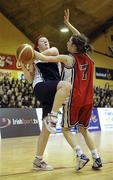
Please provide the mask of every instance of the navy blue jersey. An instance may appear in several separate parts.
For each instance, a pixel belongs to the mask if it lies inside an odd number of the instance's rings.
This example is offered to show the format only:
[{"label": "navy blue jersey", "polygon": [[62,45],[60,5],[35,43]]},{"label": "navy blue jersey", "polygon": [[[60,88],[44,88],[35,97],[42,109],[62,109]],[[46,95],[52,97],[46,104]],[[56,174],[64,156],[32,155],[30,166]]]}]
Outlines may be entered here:
[{"label": "navy blue jersey", "polygon": [[58,67],[58,63],[54,63],[52,62],[46,63],[38,62],[37,64],[36,62],[36,67],[37,67],[40,74],[40,75],[43,79],[43,80],[47,81],[45,80],[59,80],[59,82],[61,78],[60,75]]}]

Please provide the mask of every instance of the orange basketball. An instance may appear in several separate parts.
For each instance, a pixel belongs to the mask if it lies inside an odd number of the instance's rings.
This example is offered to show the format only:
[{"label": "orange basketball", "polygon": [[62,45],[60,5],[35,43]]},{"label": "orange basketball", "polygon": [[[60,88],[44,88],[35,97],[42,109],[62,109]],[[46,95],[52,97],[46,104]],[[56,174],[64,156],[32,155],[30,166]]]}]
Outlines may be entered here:
[{"label": "orange basketball", "polygon": [[30,63],[28,62],[33,58],[34,54],[34,52],[32,46],[27,44],[23,44],[19,46],[16,52],[16,56],[18,61],[20,61],[24,64]]}]

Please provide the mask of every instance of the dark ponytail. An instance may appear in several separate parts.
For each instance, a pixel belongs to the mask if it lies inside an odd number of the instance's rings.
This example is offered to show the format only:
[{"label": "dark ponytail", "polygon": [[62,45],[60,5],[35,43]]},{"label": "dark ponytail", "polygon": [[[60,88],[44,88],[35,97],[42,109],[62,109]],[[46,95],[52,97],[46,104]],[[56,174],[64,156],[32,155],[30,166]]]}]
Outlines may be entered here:
[{"label": "dark ponytail", "polygon": [[86,53],[93,50],[93,49],[89,43],[89,41],[87,37],[83,34],[79,35],[73,35],[72,38],[72,43],[76,45],[78,53]]}]

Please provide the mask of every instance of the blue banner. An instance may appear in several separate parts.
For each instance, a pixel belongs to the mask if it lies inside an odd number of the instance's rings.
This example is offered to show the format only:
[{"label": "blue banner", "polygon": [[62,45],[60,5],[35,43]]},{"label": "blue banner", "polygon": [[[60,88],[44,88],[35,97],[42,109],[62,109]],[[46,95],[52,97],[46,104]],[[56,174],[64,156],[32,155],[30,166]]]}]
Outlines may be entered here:
[{"label": "blue banner", "polygon": [[95,108],[93,108],[92,113],[89,124],[88,130],[91,131],[97,131],[101,130],[99,118],[98,114],[98,110]]}]

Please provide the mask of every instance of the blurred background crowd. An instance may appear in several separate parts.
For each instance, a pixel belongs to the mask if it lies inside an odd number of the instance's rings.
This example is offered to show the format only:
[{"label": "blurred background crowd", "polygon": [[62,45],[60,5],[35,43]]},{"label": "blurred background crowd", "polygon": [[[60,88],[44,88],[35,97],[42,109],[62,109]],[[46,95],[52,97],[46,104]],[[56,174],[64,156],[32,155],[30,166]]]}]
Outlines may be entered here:
[{"label": "blurred background crowd", "polygon": [[[4,77],[4,78],[0,80],[0,107],[3,108],[36,108],[40,107],[40,102],[37,100],[36,99],[33,94],[33,89],[31,84],[30,84],[24,79],[19,80],[19,79],[10,79],[6,77]],[[110,90],[109,86],[105,86],[105,88],[98,87],[94,87],[94,107],[113,107],[113,90]]]},{"label": "blurred background crowd", "polygon": [[32,108],[36,108],[40,106],[40,102],[36,100],[36,99],[33,94],[33,92],[32,85],[27,82],[26,80],[22,79],[23,80],[15,79],[10,79],[6,77],[4,77],[0,82],[0,107],[3,108]]}]

